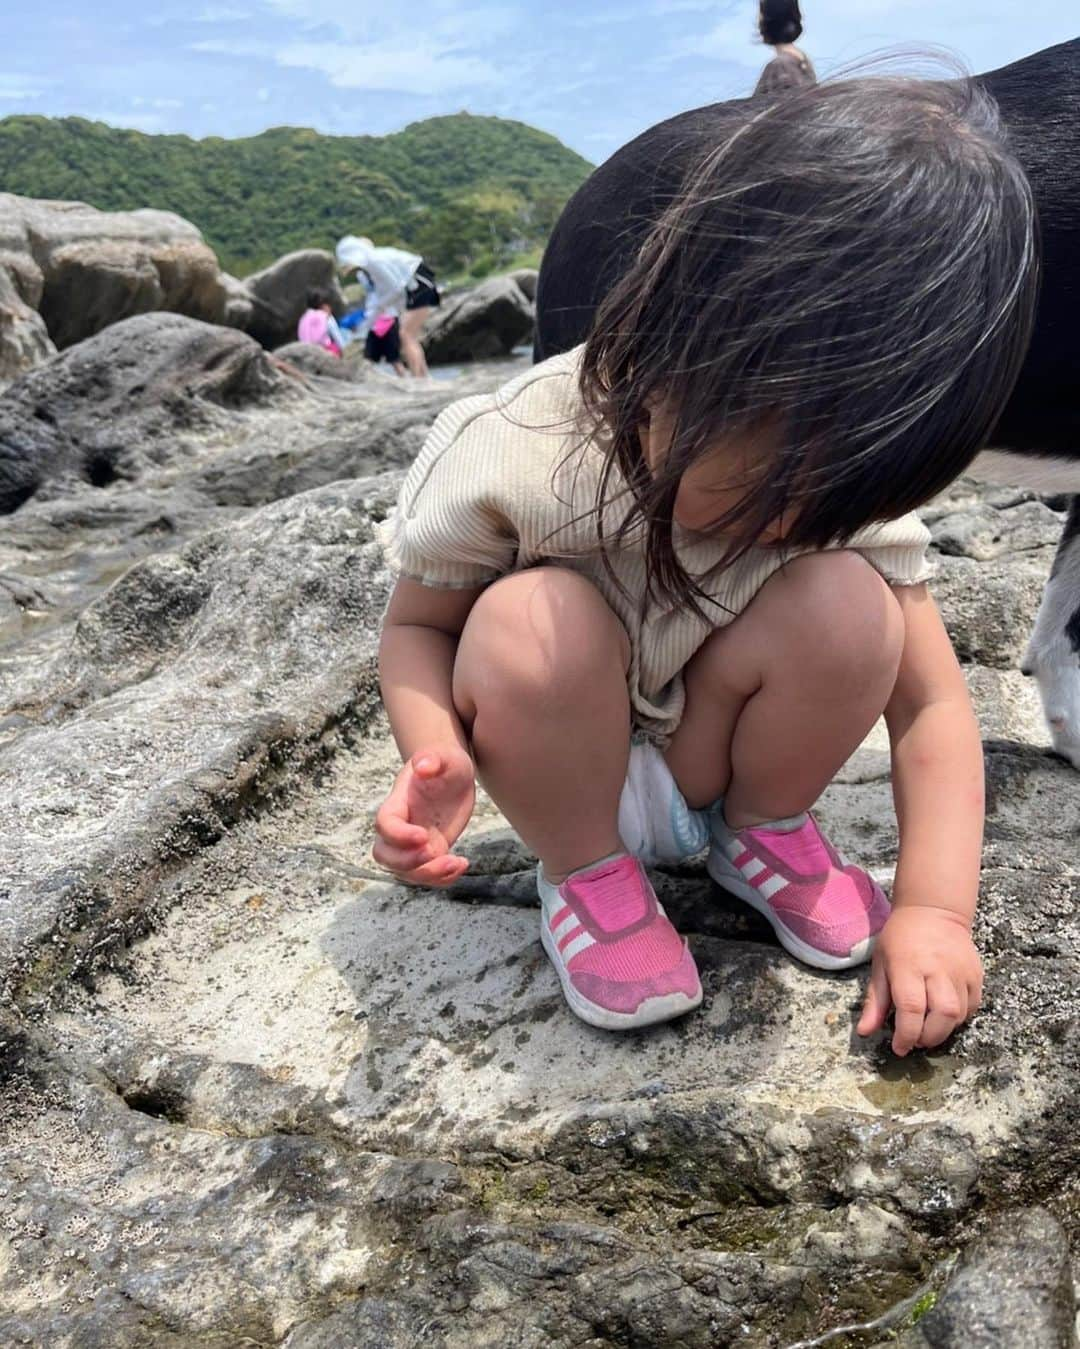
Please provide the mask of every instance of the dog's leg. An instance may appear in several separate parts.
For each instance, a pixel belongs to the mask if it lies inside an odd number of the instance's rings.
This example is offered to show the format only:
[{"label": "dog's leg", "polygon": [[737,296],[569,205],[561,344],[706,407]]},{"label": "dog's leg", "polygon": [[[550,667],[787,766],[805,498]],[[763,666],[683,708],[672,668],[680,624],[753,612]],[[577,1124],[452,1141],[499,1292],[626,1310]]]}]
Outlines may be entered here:
[{"label": "dog's leg", "polygon": [[1055,750],[1080,770],[1080,496],[1073,496],[1063,533],[1022,666],[1023,673],[1034,676],[1038,684]]}]

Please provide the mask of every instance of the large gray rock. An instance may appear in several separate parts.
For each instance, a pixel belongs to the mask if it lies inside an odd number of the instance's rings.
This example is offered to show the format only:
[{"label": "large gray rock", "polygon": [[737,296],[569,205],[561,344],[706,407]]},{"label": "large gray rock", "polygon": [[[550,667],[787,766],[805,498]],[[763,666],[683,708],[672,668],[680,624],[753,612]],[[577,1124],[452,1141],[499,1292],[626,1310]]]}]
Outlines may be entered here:
[{"label": "large gray rock", "polygon": [[[310,379],[236,334],[158,315],[134,344],[113,328],[14,385],[0,444],[31,447],[57,465],[0,528],[0,713],[0,964],[7,1046],[0,1053],[0,1343],[81,1346],[288,1344],[292,1349],[660,1347],[784,1346],[887,1313],[918,1289],[977,1222],[1020,1233],[1015,1206],[1047,1203],[1071,1221],[1069,1188],[1080,1164],[1079,780],[1047,753],[1035,692],[1007,663],[1006,614],[1024,612],[1029,576],[1049,567],[1053,519],[966,486],[933,519],[970,511],[983,524],[942,528],[967,548],[944,558],[947,618],[969,648],[967,671],[988,742],[989,820],[977,938],[988,965],[985,1010],[942,1051],[896,1062],[883,1041],[852,1034],[863,978],[824,976],[791,963],[758,917],[713,888],[699,863],[657,874],[661,898],[696,952],[707,996],[699,1014],[643,1034],[608,1036],[572,1019],[538,944],[532,860],[483,796],[467,844],[474,866],[450,894],[396,887],[370,865],[371,819],[398,761],[377,704],[374,649],[387,583],[375,535],[410,456],[445,401],[476,385]],[[820,812],[841,848],[887,878],[896,844],[886,741],[878,727],[828,790]],[[987,1326],[1005,1297],[1029,1310],[1064,1305],[1060,1238],[1028,1229],[1012,1279],[960,1274],[919,1328]],[[107,442],[117,478],[97,487],[78,466],[82,441]],[[1001,596],[989,636],[977,633],[979,594]]]},{"label": "large gray rock", "polygon": [[519,268],[508,274],[530,302],[535,302],[538,283],[539,273],[537,269],[529,268]]},{"label": "large gray rock", "polygon": [[175,316],[157,314],[123,321],[24,375],[0,399],[0,514],[10,512],[46,487],[57,494],[84,482],[101,488],[117,481],[136,481],[148,466],[185,454],[184,430],[209,431],[214,407],[238,407],[288,393],[288,383],[255,342],[240,333]]},{"label": "large gray rock", "polygon": [[88,486],[115,490],[130,484],[150,485],[158,497],[158,512],[178,485],[197,490],[218,505],[256,505],[341,477],[361,475],[411,461],[434,415],[457,396],[498,383],[499,376],[479,369],[473,382],[369,380],[363,361],[334,362],[353,377],[333,402],[311,396],[302,365],[315,374],[309,357],[268,355],[250,336],[166,313],[122,321],[21,378],[0,397],[0,516],[32,498],[64,500]]},{"label": "large gray rock", "polygon": [[1073,1349],[1076,1344],[1076,1301],[1067,1236],[1060,1223],[1043,1209],[1007,1211],[965,1253],[940,1296],[912,1330],[891,1342],[898,1349],[1002,1349],[1013,1346],[1025,1349]]},{"label": "large gray rock", "polygon": [[41,201],[0,193],[0,266],[9,272],[27,303],[40,311],[54,345],[64,348],[118,320],[154,310],[166,310],[217,323],[225,320],[226,293],[216,258],[194,225],[171,213],[153,210],[104,212],[80,202]]},{"label": "large gray rock", "polygon": [[309,375],[346,382],[362,383],[378,377],[373,365],[364,359],[362,344],[354,345],[346,351],[344,357],[339,357],[317,345],[296,341],[276,348],[274,352],[274,358]]},{"label": "large gray rock", "polygon": [[510,275],[491,279],[471,290],[448,298],[429,320],[421,337],[428,360],[433,364],[466,362],[506,355],[514,348],[530,339],[535,319],[534,309],[531,301]]},{"label": "large gray rock", "polygon": [[227,273],[222,273],[222,281],[226,296],[223,320],[226,326],[246,331],[250,325],[254,311],[254,301],[244,282]]},{"label": "large gray rock", "polygon": [[[19,256],[8,254],[0,256],[0,388],[26,370],[39,364],[56,351],[44,322],[34,305],[27,300],[24,289],[32,293],[38,288],[34,283],[39,279],[28,274]],[[20,288],[20,281],[29,283]]]},{"label": "large gray rock", "polygon": [[[35,720],[4,750],[6,769],[0,792],[0,825],[11,842],[5,853],[6,900],[0,915],[0,969],[7,980],[39,961],[56,931],[83,931],[89,907],[105,922],[146,900],[160,874],[162,838],[171,837],[168,853],[219,832],[247,806],[253,780],[294,754],[314,753],[326,726],[349,716],[365,724],[378,699],[371,656],[387,588],[370,522],[390,505],[393,483],[359,479],[284,501],[251,518],[135,564],[80,615],[69,645],[42,679],[37,705],[24,698],[20,711]],[[326,642],[330,635],[338,655],[328,664]]]},{"label": "large gray rock", "polygon": [[335,260],[329,252],[310,249],[291,253],[280,258],[267,268],[246,278],[243,285],[252,302],[252,312],[245,329],[266,347],[273,348],[295,340],[299,319],[306,307],[309,289],[318,289],[330,295],[335,313],[344,313],[345,301],[338,281]]}]

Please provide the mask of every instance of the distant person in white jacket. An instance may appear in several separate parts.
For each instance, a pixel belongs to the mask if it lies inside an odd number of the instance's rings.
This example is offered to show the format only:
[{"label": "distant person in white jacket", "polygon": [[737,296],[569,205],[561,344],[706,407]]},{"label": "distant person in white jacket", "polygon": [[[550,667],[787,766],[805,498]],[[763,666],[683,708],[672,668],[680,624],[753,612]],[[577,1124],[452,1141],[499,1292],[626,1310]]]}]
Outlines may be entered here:
[{"label": "distant person in white jacket", "polygon": [[337,243],[336,257],[340,267],[358,270],[370,284],[366,317],[371,324],[383,313],[401,311],[400,326],[401,355],[413,376],[427,376],[428,367],[419,336],[431,312],[442,303],[434,274],[421,257],[398,248],[376,246],[368,237],[346,236]]}]

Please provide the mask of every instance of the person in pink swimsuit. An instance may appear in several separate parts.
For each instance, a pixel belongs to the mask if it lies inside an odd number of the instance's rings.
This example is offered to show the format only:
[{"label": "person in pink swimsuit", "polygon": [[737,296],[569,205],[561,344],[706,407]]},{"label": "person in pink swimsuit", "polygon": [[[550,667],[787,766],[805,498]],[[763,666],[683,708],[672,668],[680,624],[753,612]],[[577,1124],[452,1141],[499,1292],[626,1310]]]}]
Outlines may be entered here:
[{"label": "person in pink swimsuit", "polygon": [[[876,1033],[895,1008],[894,1051],[938,1045],[979,1006],[982,973],[970,932],[978,891],[983,813],[981,741],[961,670],[929,590],[928,532],[913,513],[967,468],[994,426],[1018,374],[1030,335],[1038,275],[1032,196],[987,95],[967,82],[875,77],[809,86],[772,103],[747,102],[745,118],[705,153],[599,309],[585,344],[530,369],[497,393],[466,398],[439,415],[383,530],[396,581],[383,626],[380,657],[383,697],[404,763],[376,818],[375,860],[413,885],[449,886],[469,865],[455,847],[472,813],[476,777],[539,860],[540,937],[573,1013],[607,1029],[635,1028],[691,1011],[703,998],[694,956],[657,901],[645,866],[705,852],[709,874],[766,918],[789,953],[824,971],[873,962],[858,1031]],[[820,794],[882,714],[888,727],[900,847],[890,901],[866,870],[839,855],[810,812]]]},{"label": "person in pink swimsuit", "polygon": [[345,339],[334,317],[331,299],[324,291],[312,290],[307,294],[306,307],[298,322],[297,340],[306,344],[316,345],[338,357],[342,355]]}]

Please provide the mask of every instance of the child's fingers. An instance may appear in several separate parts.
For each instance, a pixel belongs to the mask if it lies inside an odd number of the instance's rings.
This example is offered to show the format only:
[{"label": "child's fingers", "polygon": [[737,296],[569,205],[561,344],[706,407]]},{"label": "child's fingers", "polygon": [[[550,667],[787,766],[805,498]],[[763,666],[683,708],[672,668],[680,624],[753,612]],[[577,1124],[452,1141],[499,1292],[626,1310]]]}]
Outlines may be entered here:
[{"label": "child's fingers", "polygon": [[403,876],[436,859],[430,847],[400,849],[378,838],[372,848],[372,855],[377,864],[391,872]]},{"label": "child's fingers", "polygon": [[917,1044],[922,1034],[926,1010],[926,986],[922,976],[902,973],[891,980],[891,991],[895,1012],[892,1046],[894,1053],[902,1057],[909,1053]]},{"label": "child's fingers", "polygon": [[966,990],[960,989],[946,975],[936,974],[928,977],[926,981],[927,1003],[927,1012],[918,1044],[924,1048],[934,1048],[950,1036],[958,1025],[966,1019],[967,1009]]},{"label": "child's fingers", "polygon": [[416,849],[424,846],[428,840],[428,830],[422,826],[408,822],[404,802],[395,798],[397,794],[393,791],[376,812],[375,827],[380,837],[392,846],[401,849]]},{"label": "child's fingers", "polygon": [[864,999],[862,1011],[856,1028],[858,1034],[864,1036],[872,1034],[883,1027],[891,1004],[888,979],[883,963],[875,962],[871,969],[870,978]]},{"label": "child's fingers", "polygon": [[452,855],[437,858],[411,871],[405,879],[414,884],[439,888],[452,884],[468,869],[469,863],[467,859]]}]

